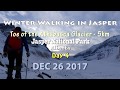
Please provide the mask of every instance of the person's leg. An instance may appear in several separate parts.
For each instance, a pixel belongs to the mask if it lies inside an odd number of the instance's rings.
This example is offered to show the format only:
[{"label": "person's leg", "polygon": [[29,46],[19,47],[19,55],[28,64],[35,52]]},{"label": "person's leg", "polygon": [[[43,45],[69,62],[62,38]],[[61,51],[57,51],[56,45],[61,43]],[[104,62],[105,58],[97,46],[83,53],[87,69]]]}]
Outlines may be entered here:
[{"label": "person's leg", "polygon": [[18,53],[16,56],[16,73],[15,78],[20,78],[21,80],[21,70],[22,58],[22,53]]},{"label": "person's leg", "polygon": [[14,67],[14,61],[15,57],[14,52],[9,52],[8,55],[9,64],[8,67],[8,74],[7,79],[14,79],[12,78],[12,74]]}]

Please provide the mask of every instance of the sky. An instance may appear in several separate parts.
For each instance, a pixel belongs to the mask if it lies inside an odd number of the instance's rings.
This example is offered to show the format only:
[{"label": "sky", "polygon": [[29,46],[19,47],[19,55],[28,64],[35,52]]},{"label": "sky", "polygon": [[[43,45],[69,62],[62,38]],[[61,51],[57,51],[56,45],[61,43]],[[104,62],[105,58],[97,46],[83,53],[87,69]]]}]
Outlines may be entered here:
[{"label": "sky", "polygon": [[[44,25],[38,26],[40,25],[34,25],[28,26],[24,25],[20,25],[22,28],[22,30],[30,32],[37,32],[37,33],[45,31],[54,32],[70,32],[75,31],[86,32],[97,33],[95,32],[100,31],[109,32],[111,37],[115,35],[119,35],[120,33],[120,21],[119,23],[120,17],[120,11],[0,11],[0,23],[4,23],[2,22],[12,20],[18,21],[27,20],[36,21],[40,20],[38,21],[90,21],[88,20],[97,21],[111,21],[113,20],[118,22],[118,25],[116,26],[87,26],[89,25],[81,26],[76,25],[72,26],[58,26],[60,25],[55,26],[47,25],[49,26]],[[71,54],[69,55],[74,55],[89,48],[93,45],[100,43],[109,38],[110,37],[105,37],[91,36],[93,37],[89,37],[89,39],[91,42],[90,44],[86,45],[76,44],[78,45],[61,45],[63,46],[67,46],[71,47],[71,50],[62,51],[58,51],[58,52],[63,53],[69,52]],[[49,44],[51,45],[47,45],[48,48],[51,49],[53,45]],[[49,37],[42,37],[40,38],[47,39],[52,39]],[[64,37],[64,39],[72,39],[72,37]],[[80,39],[85,39],[86,37],[85,38],[81,37],[83,38],[80,37]],[[58,37],[53,37],[56,39],[58,39]],[[79,37],[74,37],[77,38]],[[58,46],[60,46],[59,44]]]}]

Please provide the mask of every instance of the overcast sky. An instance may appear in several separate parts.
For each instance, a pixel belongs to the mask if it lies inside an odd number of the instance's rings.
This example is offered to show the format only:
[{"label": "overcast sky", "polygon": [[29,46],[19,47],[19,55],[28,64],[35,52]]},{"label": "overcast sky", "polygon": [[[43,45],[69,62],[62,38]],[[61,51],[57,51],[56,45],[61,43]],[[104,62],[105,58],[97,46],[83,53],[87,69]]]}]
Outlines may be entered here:
[{"label": "overcast sky", "polygon": [[[119,35],[120,33],[120,26],[119,22],[120,18],[120,11],[0,11],[0,21],[2,24],[4,20],[33,20],[31,21],[39,20],[43,20],[54,21],[59,20],[68,21],[86,21],[93,20],[97,21],[110,20],[114,20],[118,22],[118,25],[116,26],[68,26],[70,27],[62,26],[39,26],[33,25],[35,26],[29,26],[21,25],[22,29],[26,31],[31,31],[38,32],[38,33],[42,31],[50,31],[67,32],[78,31],[83,32],[83,31],[95,33],[100,30],[105,31],[110,33],[110,37],[116,35]],[[70,51],[60,51],[63,52],[68,52],[73,55],[78,53],[82,51],[87,49],[93,45],[102,42],[108,38],[109,38],[108,36],[107,38],[94,36],[89,38],[91,40],[91,44],[87,45],[70,45],[71,48],[72,46],[72,50]],[[52,46],[53,45],[48,45],[48,48],[51,48]],[[51,39],[49,38],[45,38],[41,37],[44,39]],[[69,38],[71,38],[70,36]]]}]

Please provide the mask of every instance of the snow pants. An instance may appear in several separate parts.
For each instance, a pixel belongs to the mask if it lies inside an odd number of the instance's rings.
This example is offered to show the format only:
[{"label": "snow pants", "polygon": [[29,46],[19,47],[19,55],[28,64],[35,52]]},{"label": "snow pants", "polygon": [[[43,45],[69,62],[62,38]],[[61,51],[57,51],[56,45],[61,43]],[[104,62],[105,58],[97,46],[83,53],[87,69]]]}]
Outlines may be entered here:
[{"label": "snow pants", "polygon": [[12,52],[8,52],[8,58],[9,62],[8,69],[8,74],[7,78],[10,79],[12,79],[12,75],[14,68],[14,62],[16,59],[16,66],[15,70],[16,70],[15,78],[21,78],[21,71],[22,57],[22,52],[10,51]]}]

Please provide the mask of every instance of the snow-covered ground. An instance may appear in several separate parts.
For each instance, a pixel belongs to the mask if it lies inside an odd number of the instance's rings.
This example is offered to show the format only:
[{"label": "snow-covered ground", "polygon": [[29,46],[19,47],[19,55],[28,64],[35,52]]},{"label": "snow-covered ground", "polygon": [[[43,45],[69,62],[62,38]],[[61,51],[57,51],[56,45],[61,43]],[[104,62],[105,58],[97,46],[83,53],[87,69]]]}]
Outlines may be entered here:
[{"label": "snow-covered ground", "polygon": [[[112,47],[113,50],[111,54],[107,56],[106,55],[108,54],[105,54],[105,57],[99,60],[96,58],[92,58],[97,56],[95,56],[94,55],[87,58],[91,58],[90,57],[93,59],[91,60],[80,60],[82,59],[78,56],[77,58],[71,58],[66,60],[62,59],[63,60],[55,59],[50,58],[52,57],[48,57],[46,58],[42,56],[44,55],[50,55],[50,53],[44,46],[36,47],[38,48],[29,46],[30,48],[31,56],[29,57],[28,66],[28,72],[27,79],[62,79],[120,79],[120,58],[116,58],[117,54],[118,56],[119,51],[118,47]],[[1,66],[0,64],[0,79],[6,79],[7,75],[6,73],[7,71],[7,67],[4,65],[8,64],[8,62],[7,58],[0,58],[0,62],[5,66]],[[51,64],[47,66],[52,70],[43,70],[37,69],[39,70],[33,70],[33,63],[49,63]],[[21,74],[22,72],[22,79],[25,79],[26,73],[26,68],[27,62],[26,53],[24,49],[23,60],[22,69]],[[2,52],[4,44],[4,42],[6,38],[1,32],[0,35],[0,52]],[[13,78],[15,74],[15,70],[13,73]],[[55,68],[56,64],[59,65]],[[85,67],[85,64],[87,64],[87,67]],[[103,49],[103,48],[101,50],[105,51]],[[56,70],[57,67],[58,70]],[[109,48],[111,47],[106,47]],[[69,66],[70,64],[70,68]],[[42,52],[42,55],[41,54]],[[70,69],[72,70],[69,70]],[[48,75],[50,76],[47,76]]]},{"label": "snow-covered ground", "polygon": [[[40,77],[38,77],[39,74],[43,76],[45,80],[46,79],[120,79],[120,63],[119,61],[113,62],[109,61],[109,59],[98,60],[86,61],[59,61],[53,60],[41,59],[41,58],[32,60],[32,58],[30,58],[29,61],[29,66],[27,79],[43,79]],[[63,64],[65,68],[61,70],[36,70],[34,71],[32,67],[32,62],[35,63],[35,62],[40,63],[51,63],[52,66],[52,63],[63,63]],[[79,62],[81,65],[84,63],[87,63],[88,64],[85,70],[83,70],[83,66],[81,66],[81,67],[80,71],[79,69],[73,70],[66,70],[66,63],[71,63],[71,65],[74,63],[78,64]],[[6,77],[6,72],[7,68],[0,66],[0,79],[5,79]],[[26,69],[25,67],[23,68],[22,69],[22,78],[25,79],[26,71],[25,73]],[[46,73],[52,77],[50,78],[47,76],[42,74],[42,72]],[[27,63],[25,63],[26,61],[24,60],[25,65]],[[15,70],[13,74],[14,76],[15,72]],[[54,67],[49,67],[52,68]],[[40,61],[37,61],[38,60]]]}]

